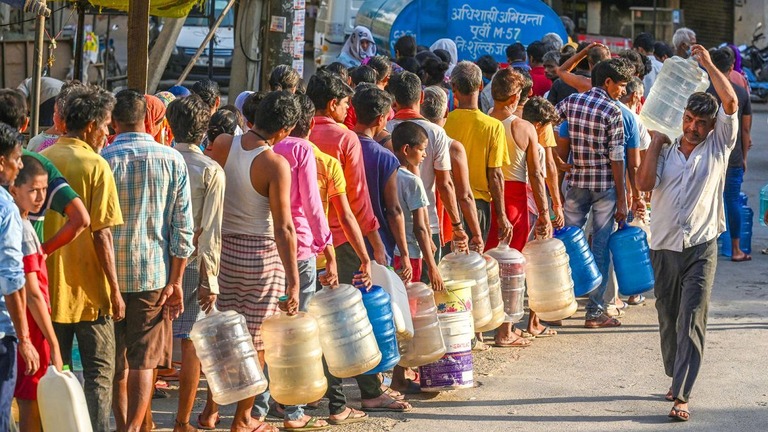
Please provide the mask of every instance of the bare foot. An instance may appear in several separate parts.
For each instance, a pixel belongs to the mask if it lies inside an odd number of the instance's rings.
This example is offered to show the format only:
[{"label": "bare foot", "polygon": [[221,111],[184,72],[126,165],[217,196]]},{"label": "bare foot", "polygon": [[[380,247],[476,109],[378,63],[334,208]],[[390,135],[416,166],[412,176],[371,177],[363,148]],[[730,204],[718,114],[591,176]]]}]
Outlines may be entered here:
[{"label": "bare foot", "polygon": [[182,422],[177,419],[174,425],[173,432],[196,432],[198,429],[192,426],[191,426],[189,421],[183,422]]}]

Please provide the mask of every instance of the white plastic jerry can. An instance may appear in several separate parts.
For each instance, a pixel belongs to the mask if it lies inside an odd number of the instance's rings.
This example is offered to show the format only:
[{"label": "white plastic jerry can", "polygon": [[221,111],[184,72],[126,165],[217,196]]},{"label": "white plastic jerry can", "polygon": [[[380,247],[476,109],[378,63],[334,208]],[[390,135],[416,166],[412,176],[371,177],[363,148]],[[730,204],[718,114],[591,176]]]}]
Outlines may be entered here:
[{"label": "white plastic jerry can", "polygon": [[54,366],[49,366],[45,375],[40,379],[37,392],[38,402],[43,428],[46,431],[71,432],[93,432],[83,389],[74,374],[68,370],[66,366],[63,372],[58,372]]},{"label": "white plastic jerry can", "polygon": [[371,279],[374,285],[380,286],[390,295],[393,314],[398,340],[410,340],[414,334],[414,328],[410,310],[409,302],[405,285],[399,277],[394,271],[375,262],[371,262]]}]

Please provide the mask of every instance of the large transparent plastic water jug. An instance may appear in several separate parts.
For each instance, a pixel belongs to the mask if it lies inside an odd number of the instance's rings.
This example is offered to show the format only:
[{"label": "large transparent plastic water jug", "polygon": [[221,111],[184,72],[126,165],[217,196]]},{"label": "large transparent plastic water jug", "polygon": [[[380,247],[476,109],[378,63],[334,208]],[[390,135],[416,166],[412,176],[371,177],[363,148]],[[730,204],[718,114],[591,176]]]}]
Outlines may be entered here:
[{"label": "large transparent plastic water jug", "polygon": [[609,246],[619,291],[623,295],[631,296],[641,294],[652,289],[654,285],[654,275],[650,257],[650,251],[645,232],[640,228],[626,225],[622,225],[618,230],[611,234],[609,241]]},{"label": "large transparent plastic water jug", "polygon": [[446,349],[438,318],[436,306],[432,289],[420,282],[410,284],[406,287],[409,301],[410,311],[414,326],[414,334],[412,339],[404,344],[400,344],[401,352],[400,366],[407,367],[417,367],[437,361],[445,354]]},{"label": "large transparent plastic water jug", "polygon": [[705,71],[699,67],[698,63],[693,58],[685,59],[676,56],[667,59],[664,63],[644,104],[640,115],[641,121],[650,130],[662,132],[673,140],[682,134],[682,121],[684,112],[688,99],[693,93],[706,91],[709,86],[709,80]]},{"label": "large transparent plastic water jug", "polygon": [[45,431],[78,432],[92,432],[92,427],[83,389],[74,374],[68,370],[58,372],[54,366],[49,366],[47,371],[40,379],[37,390],[38,403],[42,425]]},{"label": "large transparent plastic water jug", "polygon": [[460,252],[456,252],[446,255],[439,263],[438,268],[444,280],[450,281],[465,280],[469,280],[476,281],[476,285],[472,287],[472,312],[475,329],[481,328],[490,322],[493,314],[490,301],[486,267],[487,265],[486,261],[481,254],[471,251],[468,253]]},{"label": "large transparent plastic water jug", "polygon": [[524,315],[524,297],[526,280],[525,277],[525,270],[526,260],[522,253],[506,244],[501,244],[495,248],[486,251],[486,254],[497,260],[499,266],[501,285],[501,293],[506,316],[505,321],[515,323],[519,321]]},{"label": "large transparent plastic water jug", "polygon": [[498,262],[492,257],[488,255],[484,255],[487,265],[487,269],[489,292],[489,296],[492,312],[492,319],[484,326],[476,329],[477,332],[485,332],[494,330],[500,326],[504,321],[506,317],[504,310],[504,304],[501,291],[500,271]]},{"label": "large transparent plastic water jug", "polygon": [[550,238],[529,241],[522,252],[526,259],[526,276],[528,288],[529,306],[543,321],[555,321],[571,317],[576,311],[578,306],[574,296],[573,285],[569,263],[569,259],[564,243],[556,238]]},{"label": "large transparent plastic water jug", "polygon": [[219,312],[215,308],[210,314],[194,324],[190,336],[195,348],[214,400],[218,404],[225,405],[237,402],[264,392],[268,385],[263,373],[253,342],[253,338],[249,331],[244,316],[234,311]]},{"label": "large transparent plastic water jug", "polygon": [[282,311],[265,319],[262,326],[262,335],[265,346],[265,357],[269,372],[269,387],[272,398],[279,403],[287,405],[295,405],[306,404],[321,399],[326,392],[327,383],[322,364],[322,350],[320,344],[318,323],[312,316],[304,312],[291,316]]},{"label": "large transparent plastic water jug", "polygon": [[569,263],[574,284],[574,294],[577,296],[583,296],[589,293],[598,287],[602,281],[602,276],[597,267],[594,256],[587,241],[585,234],[581,228],[573,226],[569,226],[555,230],[554,236],[564,243],[569,259]]},{"label": "large transparent plastic water jug", "polygon": [[400,357],[392,308],[390,295],[381,287],[377,285],[373,285],[370,289],[360,288],[364,305],[367,311],[381,355],[381,361],[371,370],[366,372],[366,374],[375,374],[389,370],[399,362]]},{"label": "large transparent plastic water jug", "polygon": [[318,322],[320,329],[320,343],[330,373],[339,378],[347,378],[362,374],[374,368],[380,363],[382,356],[379,350],[375,335],[359,290],[348,284],[341,284],[335,289],[322,289],[314,295],[308,306],[308,311]]}]

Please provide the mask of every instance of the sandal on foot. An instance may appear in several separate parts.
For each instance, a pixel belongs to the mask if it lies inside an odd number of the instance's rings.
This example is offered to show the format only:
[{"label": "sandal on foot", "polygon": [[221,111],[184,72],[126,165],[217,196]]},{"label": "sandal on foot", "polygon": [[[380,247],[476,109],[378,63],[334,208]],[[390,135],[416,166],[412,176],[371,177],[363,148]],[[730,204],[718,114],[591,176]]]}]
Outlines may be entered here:
[{"label": "sandal on foot", "polygon": [[279,432],[279,430],[277,427],[270,425],[266,423],[260,423],[256,428],[252,429],[252,431],[250,432]]},{"label": "sandal on foot", "polygon": [[636,295],[630,296],[626,302],[624,303],[635,306],[644,303],[646,299],[644,295],[640,294],[641,295]]},{"label": "sandal on foot", "polygon": [[751,261],[752,259],[751,255],[747,254],[746,254],[741,258],[732,258],[731,261],[734,262],[742,262]]},{"label": "sandal on foot", "polygon": [[502,348],[515,348],[517,347],[522,348],[531,346],[532,343],[530,339],[522,337],[518,337],[518,338],[511,342],[502,342],[494,341],[494,346]]},{"label": "sandal on foot", "polygon": [[542,331],[537,334],[535,334],[528,332],[527,333],[531,335],[535,338],[543,338],[552,337],[557,335],[556,331],[551,329],[549,326],[545,326],[542,330]]},{"label": "sandal on foot", "polygon": [[341,425],[362,422],[368,420],[368,414],[350,408],[348,415],[342,419],[334,419],[329,417],[327,420],[331,425]]},{"label": "sandal on foot", "polygon": [[400,401],[390,398],[389,401],[384,401],[377,406],[373,407],[366,407],[361,405],[361,410],[365,412],[407,412],[412,410],[412,407],[406,407],[402,404],[408,404],[404,401]]},{"label": "sandal on foot", "polygon": [[197,428],[201,430],[215,430],[217,425],[221,422],[220,416],[217,412],[213,425],[205,424],[202,421],[202,413],[198,415],[197,420]]},{"label": "sandal on foot", "polygon": [[302,427],[282,427],[281,429],[285,431],[315,431],[326,430],[330,428],[330,425],[316,426],[316,423],[322,419],[312,416]]},{"label": "sandal on foot", "polygon": [[382,389],[382,390],[384,394],[386,394],[393,399],[398,400],[404,400],[404,395],[399,391],[388,386]]},{"label": "sandal on foot", "polygon": [[669,414],[668,413],[668,417],[674,419],[672,420],[680,421],[684,422],[689,420],[690,418],[690,413],[688,410],[680,409],[682,408],[673,407]]},{"label": "sandal on foot", "polygon": [[604,328],[617,327],[621,326],[621,322],[604,314],[596,318],[585,320],[584,328]]}]

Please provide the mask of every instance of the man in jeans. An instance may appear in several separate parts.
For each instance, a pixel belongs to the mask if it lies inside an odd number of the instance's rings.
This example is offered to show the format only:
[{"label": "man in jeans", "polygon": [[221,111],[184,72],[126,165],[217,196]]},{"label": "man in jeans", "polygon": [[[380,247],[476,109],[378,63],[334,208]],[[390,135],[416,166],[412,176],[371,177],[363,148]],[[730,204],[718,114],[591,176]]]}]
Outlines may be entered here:
[{"label": "man in jeans", "polygon": [[618,327],[621,323],[605,314],[604,294],[609,277],[608,271],[610,256],[608,252],[608,239],[614,228],[614,220],[619,223],[626,221],[627,203],[624,176],[624,131],[621,108],[614,101],[624,95],[626,85],[632,78],[633,69],[629,63],[622,59],[612,59],[600,62],[593,68],[592,75],[593,88],[585,93],[573,94],[556,106],[557,111],[562,118],[568,121],[573,159],[573,167],[565,196],[564,212],[566,225],[584,227],[590,213],[592,220],[592,250],[603,280],[599,288],[592,292],[587,306],[585,328]]},{"label": "man in jeans", "polygon": [[[48,258],[53,322],[64,362],[71,364],[72,338],[77,337],[84,370],[86,400],[94,431],[109,431],[109,420],[111,403],[115,345],[113,320],[118,321],[124,317],[124,306],[120,293],[115,264],[112,230],[123,223],[116,185],[110,167],[99,154],[105,144],[115,98],[106,91],[91,87],[69,99],[65,121],[67,133],[43,153],[59,170],[86,205],[91,222],[88,233],[76,237],[74,241],[52,253]],[[46,232],[57,232],[67,221],[60,215],[53,213],[46,218]]]},{"label": "man in jeans", "polygon": [[116,356],[113,395],[113,407],[118,430],[131,432],[139,431],[150,408],[153,388],[153,370],[158,367],[171,367],[172,341],[172,321],[183,312],[182,278],[187,260],[194,253],[193,236],[194,224],[188,180],[188,170],[183,157],[178,151],[159,144],[145,131],[146,100],[144,95],[133,90],[123,90],[116,95],[113,124],[118,137],[101,155],[111,166],[119,193],[119,201],[127,222],[114,230],[115,260],[120,288],[125,305],[125,319],[115,325]]},{"label": "man in jeans", "polygon": [[[751,143],[752,110],[749,93],[742,87],[731,82],[734,92],[737,96],[739,126],[737,133],[736,143],[729,157],[725,180],[724,200],[728,229],[732,245],[732,251],[731,260],[735,262],[751,261],[751,256],[741,250],[740,239],[742,217],[740,199],[741,187],[747,164],[747,156]],[[710,49],[710,55],[712,62],[718,70],[727,76],[733,71],[734,57],[730,48],[725,47],[718,49]],[[712,84],[707,92],[719,99],[716,90]]]}]

